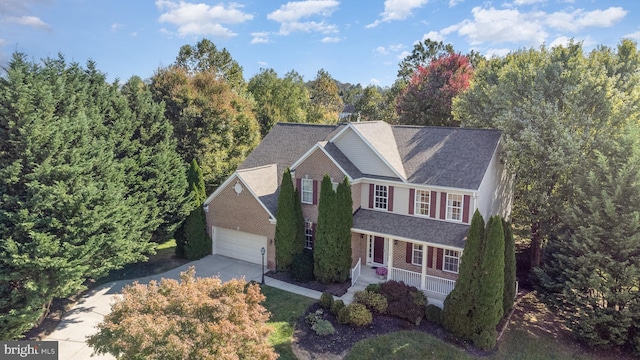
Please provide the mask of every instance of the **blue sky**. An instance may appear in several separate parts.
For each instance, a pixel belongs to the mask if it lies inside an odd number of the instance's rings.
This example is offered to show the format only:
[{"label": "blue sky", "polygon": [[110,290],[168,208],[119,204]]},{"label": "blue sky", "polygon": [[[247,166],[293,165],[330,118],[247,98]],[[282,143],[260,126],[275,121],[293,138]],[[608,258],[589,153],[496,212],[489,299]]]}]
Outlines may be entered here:
[{"label": "blue sky", "polygon": [[324,68],[335,78],[343,82],[389,86],[395,81],[399,61],[411,51],[413,44],[426,37],[452,44],[456,51],[465,53],[473,49],[484,55],[503,55],[514,49],[566,43],[571,38],[583,42],[586,50],[598,45],[615,46],[625,37],[640,41],[640,0],[527,0],[487,1],[457,0],[320,0],[298,1],[255,0],[251,1],[154,0],[0,0],[0,62],[4,65],[14,51],[24,52],[34,60],[63,54],[68,61],[77,61],[84,65],[88,59],[94,60],[99,70],[106,73],[110,82],[117,78],[126,81],[132,74],[149,79],[158,67],[172,64],[182,44],[195,44],[204,37],[210,39],[220,48],[226,48],[244,69],[244,75],[247,80],[262,68],[274,68],[280,76],[292,69],[303,75],[305,80],[312,80],[319,69]]}]

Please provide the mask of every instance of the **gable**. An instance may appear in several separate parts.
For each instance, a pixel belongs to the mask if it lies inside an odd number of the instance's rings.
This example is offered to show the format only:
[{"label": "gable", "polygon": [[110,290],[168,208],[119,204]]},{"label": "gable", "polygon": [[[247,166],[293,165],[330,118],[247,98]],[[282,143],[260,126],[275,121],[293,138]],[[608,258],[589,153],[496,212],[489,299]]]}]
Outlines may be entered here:
[{"label": "gable", "polygon": [[386,162],[377,154],[374,151],[352,128],[348,127],[336,138],[332,142],[358,169],[361,173],[365,174],[394,178],[398,178],[398,176]]},{"label": "gable", "polygon": [[334,182],[341,182],[344,177],[348,175],[337,166],[333,159],[332,159],[319,147],[315,147],[310,154],[299,163],[292,167],[292,171],[295,171],[296,178],[308,178],[321,181],[325,174],[327,174],[332,178]]}]

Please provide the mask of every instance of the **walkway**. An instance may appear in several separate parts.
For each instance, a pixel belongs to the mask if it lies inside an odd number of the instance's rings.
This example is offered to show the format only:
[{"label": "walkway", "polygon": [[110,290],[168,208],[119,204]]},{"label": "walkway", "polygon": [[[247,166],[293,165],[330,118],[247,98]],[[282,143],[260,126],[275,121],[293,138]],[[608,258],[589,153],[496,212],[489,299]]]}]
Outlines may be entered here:
[{"label": "walkway", "polygon": [[[93,351],[85,342],[87,336],[94,335],[97,331],[96,327],[111,310],[111,305],[115,297],[120,295],[123,287],[131,283],[135,280],[124,280],[106,284],[90,291],[82,297],[66,315],[54,331],[44,341],[59,341],[59,358],[66,360],[85,360],[90,358]],[[145,284],[152,280],[158,281],[162,278],[168,278],[179,279],[179,273],[186,271],[191,265],[195,267],[197,277],[209,277],[218,275],[222,281],[243,277],[248,281],[261,281],[261,266],[217,255],[210,255],[200,260],[192,262],[158,275],[137,279],[138,283]],[[321,293],[274,279],[265,276],[265,284],[279,289],[316,299],[320,299]],[[116,359],[110,355],[93,356],[93,359]]]}]

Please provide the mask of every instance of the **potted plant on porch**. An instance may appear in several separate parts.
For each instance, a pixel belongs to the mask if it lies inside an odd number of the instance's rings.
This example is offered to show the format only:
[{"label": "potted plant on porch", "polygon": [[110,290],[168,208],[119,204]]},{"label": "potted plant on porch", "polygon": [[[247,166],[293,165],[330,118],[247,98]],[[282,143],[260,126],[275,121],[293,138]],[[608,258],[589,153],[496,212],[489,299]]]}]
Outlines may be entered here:
[{"label": "potted plant on porch", "polygon": [[376,273],[380,279],[385,279],[387,275],[388,272],[386,267],[379,267],[376,269]]}]

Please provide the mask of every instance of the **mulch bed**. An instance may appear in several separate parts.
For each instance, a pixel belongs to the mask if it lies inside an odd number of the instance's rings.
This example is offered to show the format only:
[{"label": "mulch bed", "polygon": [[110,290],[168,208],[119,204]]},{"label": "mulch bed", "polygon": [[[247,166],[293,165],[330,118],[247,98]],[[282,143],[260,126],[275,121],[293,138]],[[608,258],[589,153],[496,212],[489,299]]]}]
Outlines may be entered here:
[{"label": "mulch bed", "polygon": [[344,357],[354,344],[363,339],[405,330],[410,331],[421,331],[454,345],[475,356],[484,356],[494,353],[479,350],[451,336],[440,326],[424,320],[418,326],[403,319],[391,316],[377,314],[373,314],[373,321],[371,325],[362,327],[355,327],[339,324],[333,314],[325,310],[324,319],[330,321],[336,330],[335,334],[326,336],[318,336],[305,321],[306,314],[313,313],[321,307],[316,303],[308,308],[306,312],[297,323],[294,331],[293,348],[295,354],[301,359],[340,359]]},{"label": "mulch bed", "polygon": [[328,291],[335,296],[340,297],[346,293],[351,285],[351,281],[347,281],[343,283],[334,283],[326,285],[320,283],[316,281],[312,281],[304,283],[299,282],[295,280],[291,277],[290,273],[282,271],[270,271],[264,275],[281,281],[321,292]]}]

